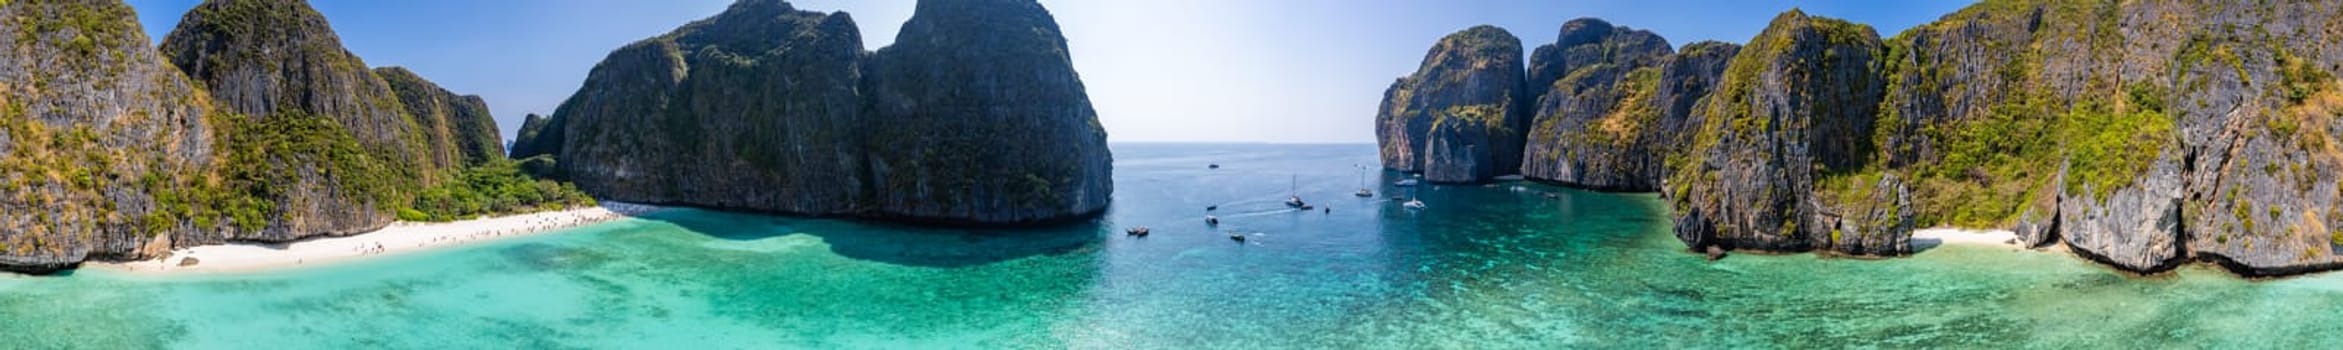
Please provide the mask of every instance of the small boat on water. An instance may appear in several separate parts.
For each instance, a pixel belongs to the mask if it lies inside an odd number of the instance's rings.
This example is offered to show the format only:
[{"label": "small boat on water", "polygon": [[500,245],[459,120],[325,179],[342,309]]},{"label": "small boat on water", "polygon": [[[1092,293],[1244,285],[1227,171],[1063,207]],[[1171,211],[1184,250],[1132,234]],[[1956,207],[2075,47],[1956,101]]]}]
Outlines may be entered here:
[{"label": "small boat on water", "polygon": [[1289,197],[1284,203],[1289,207],[1307,210],[1312,208],[1298,196],[1298,175],[1295,175],[1289,188]]},{"label": "small boat on water", "polygon": [[1413,190],[1411,189],[1406,202],[1402,203],[1402,206],[1407,209],[1416,210],[1425,209],[1426,204],[1416,197]]},{"label": "small boat on water", "polygon": [[1245,242],[1247,239],[1245,235],[1237,233],[1232,233],[1228,235],[1230,239],[1237,242]]},{"label": "small boat on water", "polygon": [[1394,186],[1405,187],[1417,186],[1420,182],[1415,179],[1404,179],[1394,183]]},{"label": "small boat on water", "polygon": [[1359,189],[1354,195],[1361,198],[1370,198],[1374,196],[1374,192],[1364,186],[1364,173],[1366,167],[1354,165],[1359,171]]},{"label": "small boat on water", "polygon": [[1214,206],[1209,206],[1204,210],[1208,211],[1215,211],[1217,210],[1217,206],[1216,205]]},{"label": "small boat on water", "polygon": [[1208,169],[1217,169],[1221,168],[1219,164],[1213,163],[1215,164],[1210,164],[1208,165]]},{"label": "small boat on water", "polygon": [[1220,220],[1215,216],[1206,216],[1205,221],[1208,225],[1215,226],[1219,224]]},{"label": "small boat on water", "polygon": [[1142,226],[1140,227],[1136,227],[1130,228],[1126,230],[1126,236],[1133,236],[1144,237],[1150,234],[1150,229],[1146,227]]}]

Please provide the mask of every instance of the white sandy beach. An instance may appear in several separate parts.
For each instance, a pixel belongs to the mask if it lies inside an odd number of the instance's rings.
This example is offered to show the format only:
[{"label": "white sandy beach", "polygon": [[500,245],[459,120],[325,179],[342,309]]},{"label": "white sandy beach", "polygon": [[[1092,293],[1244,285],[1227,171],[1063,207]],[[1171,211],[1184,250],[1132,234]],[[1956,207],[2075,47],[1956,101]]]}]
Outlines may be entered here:
[{"label": "white sandy beach", "polygon": [[[167,257],[143,261],[112,263],[91,262],[85,265],[91,267],[150,274],[216,272],[248,272],[341,262],[393,254],[407,253],[522,236],[630,217],[665,209],[657,206],[615,202],[603,202],[597,207],[439,223],[397,222],[376,231],[351,236],[320,238],[281,244],[232,244],[200,246],[176,249]],[[196,259],[192,265],[183,264],[190,258]]]},{"label": "white sandy beach", "polygon": [[1911,238],[1915,245],[1928,245],[1924,247],[1915,247],[1923,249],[1943,244],[1976,245],[1985,245],[2011,247],[2015,248],[2020,246],[2016,241],[2016,232],[2005,230],[1979,230],[1952,228],[1929,228],[1914,231]]}]

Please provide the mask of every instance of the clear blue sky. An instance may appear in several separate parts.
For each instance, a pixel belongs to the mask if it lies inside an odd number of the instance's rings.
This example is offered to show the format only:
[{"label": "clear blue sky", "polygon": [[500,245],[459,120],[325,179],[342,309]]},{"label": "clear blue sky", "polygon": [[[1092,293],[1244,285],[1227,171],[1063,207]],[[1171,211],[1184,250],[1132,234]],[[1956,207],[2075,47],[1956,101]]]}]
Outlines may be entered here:
[{"label": "clear blue sky", "polygon": [[[1372,117],[1383,90],[1395,78],[1413,72],[1429,45],[1445,34],[1479,24],[1500,25],[1523,39],[1525,49],[1553,42],[1561,22],[1580,17],[1600,17],[1616,24],[1652,30],[1678,46],[1702,40],[1745,42],[1778,13],[1796,7],[1815,15],[1843,18],[1872,25],[1886,37],[1965,6],[1969,1],[1900,1],[1454,0],[1450,1],[1348,0],[1044,0],[1067,34],[1075,63],[1113,141],[1312,142],[1371,142],[1373,135]],[[457,93],[485,96],[509,140],[525,113],[549,113],[579,87],[591,67],[614,48],[720,12],[730,0],[311,0],[341,35],[345,46],[373,66],[405,66]],[[851,12],[872,49],[887,45],[909,13],[914,1],[793,0],[799,9]],[[149,34],[159,41],[198,0],[130,0]]]}]

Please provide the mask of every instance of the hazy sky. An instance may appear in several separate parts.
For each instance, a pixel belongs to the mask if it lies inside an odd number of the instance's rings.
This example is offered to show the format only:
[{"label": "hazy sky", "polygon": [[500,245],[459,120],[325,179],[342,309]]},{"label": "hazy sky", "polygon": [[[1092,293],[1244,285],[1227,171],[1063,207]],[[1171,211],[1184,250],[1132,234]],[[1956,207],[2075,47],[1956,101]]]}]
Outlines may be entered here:
[{"label": "hazy sky", "polygon": [[[1874,26],[1884,38],[1967,5],[1968,1],[1794,1],[1324,0],[1044,0],[1068,37],[1074,62],[1113,141],[1371,142],[1373,116],[1383,90],[1395,79],[1414,70],[1431,44],[1445,34],[1482,23],[1504,27],[1523,40],[1525,50],[1554,41],[1561,23],[1577,17],[1601,17],[1615,24],[1651,30],[1678,46],[1703,40],[1745,42],[1778,13],[1797,6],[1810,14],[1843,18]],[[346,47],[373,66],[405,66],[459,94],[479,94],[488,101],[508,141],[525,113],[549,113],[581,85],[590,68],[615,48],[720,12],[730,0],[312,0],[341,36]],[[912,0],[869,1],[809,0],[791,2],[804,10],[851,12],[871,49],[887,45],[911,11]],[[150,36],[159,41],[198,0],[130,0]]]}]

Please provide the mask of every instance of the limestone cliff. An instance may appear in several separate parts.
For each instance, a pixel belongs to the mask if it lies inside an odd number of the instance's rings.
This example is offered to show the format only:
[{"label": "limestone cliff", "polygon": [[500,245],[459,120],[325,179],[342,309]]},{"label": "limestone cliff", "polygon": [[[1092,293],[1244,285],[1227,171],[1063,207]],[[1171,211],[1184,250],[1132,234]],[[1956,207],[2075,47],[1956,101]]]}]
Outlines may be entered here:
[{"label": "limestone cliff", "polygon": [[2063,243],[2079,254],[2131,271],[2157,272],[2191,261],[2211,261],[2247,275],[2287,274],[2343,267],[2335,246],[2343,243],[2337,206],[2343,191],[2333,179],[2343,176],[2343,153],[2334,152],[2343,102],[2335,77],[2343,57],[2343,19],[2307,13],[2337,13],[2343,5],[2314,2],[2241,3],[2208,1],[2066,2],[1989,0],[1900,35],[1884,71],[1892,86],[1881,118],[1894,132],[1882,133],[1891,164],[1918,178],[1924,224],[2015,227],[2030,244]]},{"label": "limestone cliff", "polygon": [[1428,51],[1417,71],[1394,82],[1386,92],[1376,117],[1377,135],[1384,168],[1424,174],[1425,180],[1442,183],[1469,183],[1486,181],[1497,175],[1518,173],[1529,119],[1523,109],[1527,96],[1520,40],[1503,29],[1491,26],[1476,26],[1445,36]]},{"label": "limestone cliff", "polygon": [[[382,70],[400,82],[398,91],[341,49],[323,20],[303,2],[288,0],[213,0],[197,6],[166,41],[169,56],[150,46],[130,8],[116,0],[0,0],[0,26],[15,34],[0,37],[0,155],[0,264],[0,269],[40,273],[69,268],[87,260],[143,259],[177,247],[233,241],[282,241],[366,231],[390,222],[390,210],[410,206],[410,193],[454,174],[453,169],[496,154],[496,129],[478,97],[458,97],[402,69]],[[402,99],[418,102],[414,112],[429,115],[429,124],[414,123]],[[233,99],[214,100],[212,91]]]},{"label": "limestone cliff", "polygon": [[1111,161],[1106,136],[1070,58],[1065,40],[1050,12],[1033,0],[923,0],[898,33],[895,44],[873,53],[866,68],[865,95],[869,100],[866,141],[869,153],[874,215],[903,219],[1008,223],[1049,221],[1102,213],[1111,197]]},{"label": "limestone cliff", "polygon": [[1564,23],[1554,43],[1536,47],[1529,59],[1528,80],[1532,92],[1540,95],[1548,93],[1553,84],[1584,69],[1605,66],[1623,67],[1627,70],[1657,63],[1659,58],[1672,52],[1673,47],[1664,38],[1648,31],[1614,25],[1598,18],[1577,18]]},{"label": "limestone cliff", "polygon": [[[1717,89],[1700,111],[1702,121],[1686,150],[1688,161],[1666,180],[1679,237],[1695,248],[1711,246],[1778,251],[1826,250],[1862,255],[1898,255],[1909,251],[1909,221],[1898,217],[1911,211],[1896,207],[1856,209],[1894,203],[1906,191],[1895,177],[1873,179],[1855,174],[1873,161],[1872,127],[1883,84],[1870,68],[1883,47],[1870,27],[1833,19],[1813,17],[1794,10],[1776,17],[1729,65]],[[1867,220],[1901,225],[1862,225]]]},{"label": "limestone cliff", "polygon": [[[1706,125],[1693,142],[1703,166],[1675,171],[1666,192],[1677,205],[1679,235],[1691,244],[1774,249],[1825,248],[1876,255],[1912,226],[2009,227],[2029,246],[2062,244],[2081,256],[2129,271],[2155,274],[2189,262],[2210,262],[2247,276],[2282,275],[2342,268],[2342,202],[2343,152],[2334,151],[2343,127],[2343,83],[2335,77],[2343,68],[2343,19],[2292,14],[2337,12],[2342,5],[2319,3],[2243,3],[2198,1],[2065,2],[2012,0],[1980,3],[1884,41],[1871,71],[1885,85],[1874,114],[1857,98],[1794,113],[1850,128],[1802,131],[1804,144],[1765,138],[1763,130],[1797,130],[1797,118],[1743,118],[1736,101],[1807,101],[1865,95],[1853,70],[1822,67],[1756,72],[1765,81],[1838,88],[1750,100],[1735,84],[1755,54],[1746,49],[1727,72],[1726,85],[1708,101]],[[1784,153],[1812,158],[1812,170],[1779,171]],[[1795,54],[1812,62],[1844,61],[1862,54]],[[1772,28],[1751,43],[1751,48],[1800,41],[1771,36]],[[1714,151],[1736,143],[1779,151]],[[1764,111],[1772,103],[1753,103],[1751,111]],[[1862,35],[1821,35],[1832,40]]]},{"label": "limestone cliff", "polygon": [[857,27],[848,15],[800,11],[779,0],[749,0],[736,3],[723,13],[615,51],[590,74],[587,83],[548,120],[527,122],[514,146],[516,159],[551,153],[561,173],[589,192],[609,199],[810,215],[850,215],[910,221],[985,224],[1024,224],[1084,217],[1103,211],[1112,190],[1105,136],[1069,58],[1063,38],[1047,11],[1031,0],[922,1],[892,47],[865,54]]},{"label": "limestone cliff", "polygon": [[[860,140],[855,137],[863,99],[857,92],[862,42],[850,16],[796,10],[779,1],[742,1],[716,17],[695,22],[666,35],[631,44],[610,54],[589,76],[585,87],[559,108],[550,124],[565,124],[561,129],[531,130],[537,140],[559,131],[564,141],[553,147],[566,176],[586,191],[606,199],[823,215],[851,213],[867,194]],[[543,152],[548,142],[532,145]]]},{"label": "limestone cliff", "polygon": [[344,48],[324,18],[303,0],[207,0],[186,14],[160,47],[173,64],[204,86],[222,110],[243,114],[230,142],[245,146],[242,155],[231,155],[252,168],[248,175],[264,177],[250,190],[269,194],[259,210],[266,211],[266,224],[252,231],[236,230],[186,237],[201,243],[241,240],[282,241],[317,235],[341,235],[367,231],[390,223],[392,211],[405,202],[400,189],[418,187],[439,170],[428,161],[423,130],[408,114],[388,84]]},{"label": "limestone cliff", "polygon": [[188,187],[205,180],[199,175],[215,164],[217,122],[209,119],[209,98],[154,51],[130,8],[117,0],[0,0],[0,40],[0,270],[43,272],[69,267],[89,258],[129,259],[154,255],[172,247],[171,237],[212,230],[190,218]]},{"label": "limestone cliff", "polygon": [[[1688,46],[1686,58],[1676,58],[1666,40],[1646,31],[1614,26],[1597,19],[1576,19],[1565,24],[1560,42],[1539,49],[1533,58],[1531,86],[1546,87],[1538,99],[1525,150],[1522,173],[1525,177],[1586,188],[1626,191],[1654,191],[1662,174],[1661,162],[1670,138],[1688,115],[1689,105],[1704,95],[1738,46],[1710,42]],[[1536,80],[1540,75],[1557,77],[1546,81]],[[1665,111],[1664,107],[1684,107]],[[1664,88],[1670,95],[1660,96]]]},{"label": "limestone cliff", "polygon": [[432,168],[453,169],[482,165],[490,160],[505,157],[499,131],[484,99],[476,95],[457,95],[403,67],[385,67],[374,70],[393,90],[410,116],[416,121],[423,135],[424,155]]},{"label": "limestone cliff", "polygon": [[561,132],[548,130],[562,130],[562,126],[553,124],[556,119],[532,113],[525,116],[524,120],[511,144],[509,157],[513,159],[526,159],[542,155],[557,156],[560,152],[560,140]]}]

